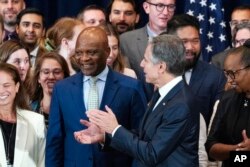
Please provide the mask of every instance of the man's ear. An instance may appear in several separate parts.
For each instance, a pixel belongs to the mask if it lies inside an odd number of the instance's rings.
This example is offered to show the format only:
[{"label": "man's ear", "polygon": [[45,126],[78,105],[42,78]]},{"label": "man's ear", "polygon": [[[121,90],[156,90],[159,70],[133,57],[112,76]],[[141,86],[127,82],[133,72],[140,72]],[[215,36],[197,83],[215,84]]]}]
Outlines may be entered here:
[{"label": "man's ear", "polygon": [[149,14],[149,4],[147,2],[143,2],[143,7],[146,14]]},{"label": "man's ear", "polygon": [[138,23],[140,18],[140,14],[136,14],[136,18],[135,23],[137,24]]}]

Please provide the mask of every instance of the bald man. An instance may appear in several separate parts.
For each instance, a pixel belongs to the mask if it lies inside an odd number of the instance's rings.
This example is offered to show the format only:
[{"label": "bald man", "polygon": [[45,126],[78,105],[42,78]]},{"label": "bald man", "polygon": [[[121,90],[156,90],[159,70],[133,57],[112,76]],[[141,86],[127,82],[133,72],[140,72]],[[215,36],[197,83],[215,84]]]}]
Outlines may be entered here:
[{"label": "bald man", "polygon": [[87,119],[85,112],[90,109],[89,104],[90,98],[89,93],[92,89],[90,80],[97,79],[96,86],[98,109],[105,111],[105,105],[110,106],[114,112],[120,124],[129,129],[139,128],[138,126],[146,108],[146,100],[141,83],[139,81],[115,72],[106,65],[106,60],[109,55],[110,49],[109,49],[107,36],[105,31],[97,27],[89,27],[82,31],[78,37],[75,50],[75,58],[82,71],[56,84],[53,91],[48,130],[46,149],[46,167],[76,167],[80,166],[89,167],[127,167],[131,166],[132,159],[124,154],[117,151],[111,150],[108,148],[102,148],[97,144],[83,145],[74,140],[73,133],[87,127],[80,124],[79,119]]}]

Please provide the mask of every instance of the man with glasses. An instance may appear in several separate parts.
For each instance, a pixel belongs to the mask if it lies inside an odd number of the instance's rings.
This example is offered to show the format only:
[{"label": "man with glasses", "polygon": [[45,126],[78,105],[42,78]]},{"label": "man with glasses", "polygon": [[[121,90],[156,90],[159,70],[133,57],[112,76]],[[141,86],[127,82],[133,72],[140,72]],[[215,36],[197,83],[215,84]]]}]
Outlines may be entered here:
[{"label": "man with glasses", "polygon": [[142,69],[140,66],[140,63],[143,58],[144,53],[148,42],[149,37],[154,37],[165,31],[166,31],[168,21],[173,17],[175,10],[175,0],[147,0],[143,3],[143,7],[145,11],[148,15],[149,16],[149,20],[147,24],[142,28],[122,34],[120,38],[121,44],[121,50],[124,56],[127,56],[131,68],[135,71],[138,78],[140,80],[144,83],[144,89],[147,96],[147,98],[149,101],[151,97],[153,92],[153,86],[150,84],[146,84]]},{"label": "man with glasses", "polygon": [[[229,22],[231,30],[231,34],[233,37],[233,33],[235,26],[241,23],[250,23],[250,5],[241,5],[243,6],[239,6],[234,9],[231,15],[231,21]],[[218,67],[222,69],[224,68],[224,64],[225,58],[228,53],[230,49],[226,49],[226,50],[217,54],[212,57],[212,64],[213,64]]]}]

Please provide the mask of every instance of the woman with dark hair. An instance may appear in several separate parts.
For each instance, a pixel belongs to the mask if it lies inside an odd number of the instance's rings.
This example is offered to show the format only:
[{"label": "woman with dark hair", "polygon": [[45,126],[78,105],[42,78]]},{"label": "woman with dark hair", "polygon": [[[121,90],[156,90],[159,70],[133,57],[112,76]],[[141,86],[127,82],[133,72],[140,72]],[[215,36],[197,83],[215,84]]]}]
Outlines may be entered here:
[{"label": "woman with dark hair", "polygon": [[64,78],[69,76],[69,69],[67,63],[64,58],[57,53],[55,52],[48,52],[50,53],[46,53],[37,59],[35,66],[32,82],[31,93],[32,91],[31,98],[32,103],[31,105],[33,110],[45,116],[45,122],[47,126],[48,124],[49,109],[50,107],[51,97],[54,85],[57,81],[64,79]]},{"label": "woman with dark hair", "polygon": [[107,64],[111,67],[116,71],[133,78],[137,78],[137,77],[134,71],[131,69],[125,67],[126,63],[125,62],[125,57],[121,55],[119,39],[119,35],[116,31],[112,26],[111,24],[105,24],[100,26],[106,31],[108,37],[108,41],[110,50],[110,54],[108,58],[107,59]]},{"label": "woman with dark hair", "polygon": [[31,111],[29,111],[27,95],[23,89],[23,85],[19,74],[17,69],[12,65],[5,63],[0,63],[0,156],[0,166],[5,167],[9,166],[32,167],[40,167],[44,166],[46,129],[44,125],[44,118],[40,115]]},{"label": "woman with dark hair", "polygon": [[247,40],[244,45],[233,49],[229,52],[226,58],[224,65],[225,70],[224,71],[229,83],[232,88],[224,93],[219,103],[213,123],[205,145],[208,153],[210,157],[216,160],[223,161],[223,167],[228,167],[231,165],[229,161],[229,157],[230,151],[250,151],[250,55],[250,40]]},{"label": "woman with dark hair", "polygon": [[14,40],[7,40],[9,41],[5,41],[0,47],[0,62],[5,63],[11,64],[15,66],[18,70],[22,83],[23,81],[24,86],[28,91],[30,79],[30,67],[31,67],[30,63],[30,59],[28,50],[18,41]]}]

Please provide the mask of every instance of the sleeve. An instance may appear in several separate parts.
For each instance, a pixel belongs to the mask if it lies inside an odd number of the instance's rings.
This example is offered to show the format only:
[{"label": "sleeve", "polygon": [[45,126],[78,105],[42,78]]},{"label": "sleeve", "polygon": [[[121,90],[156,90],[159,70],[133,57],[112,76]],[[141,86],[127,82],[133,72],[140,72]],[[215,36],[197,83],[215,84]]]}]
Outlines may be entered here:
[{"label": "sleeve", "polygon": [[38,132],[38,145],[37,143],[38,149],[37,148],[38,153],[38,159],[37,166],[40,167],[44,167],[45,165],[45,150],[46,140],[46,136],[47,132],[45,124],[44,117],[42,117],[41,121],[37,122],[37,125],[39,125],[38,130],[37,128]]},{"label": "sleeve", "polygon": [[59,167],[63,166],[64,158],[64,135],[63,120],[61,112],[61,108],[60,103],[58,97],[59,97],[57,88],[56,84],[53,89],[51,105],[50,110],[49,122],[47,138],[46,147],[46,153],[45,166],[48,167]]},{"label": "sleeve", "polygon": [[226,112],[224,112],[224,107],[222,107],[226,104],[223,104],[223,100],[221,100],[218,105],[217,110],[215,114],[215,116],[213,120],[209,134],[207,138],[207,140],[205,144],[206,151],[209,152],[209,151],[213,145],[217,143],[221,143],[221,142],[223,139],[225,128],[225,120],[223,119]]},{"label": "sleeve", "polygon": [[[168,112],[164,113],[163,117],[157,128],[155,133],[152,139],[148,141],[141,139],[136,134],[132,133],[123,127],[119,128],[112,139],[110,145],[118,150],[123,152],[129,155],[145,164],[149,166],[156,166],[157,164],[165,159],[175,150],[177,146],[181,141],[188,130],[188,116],[187,111],[190,111],[185,105],[177,104],[169,109],[170,113]],[[182,113],[177,115],[172,113],[173,111],[176,113]]]}]

